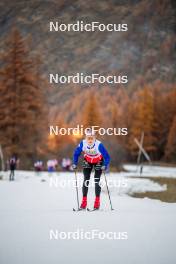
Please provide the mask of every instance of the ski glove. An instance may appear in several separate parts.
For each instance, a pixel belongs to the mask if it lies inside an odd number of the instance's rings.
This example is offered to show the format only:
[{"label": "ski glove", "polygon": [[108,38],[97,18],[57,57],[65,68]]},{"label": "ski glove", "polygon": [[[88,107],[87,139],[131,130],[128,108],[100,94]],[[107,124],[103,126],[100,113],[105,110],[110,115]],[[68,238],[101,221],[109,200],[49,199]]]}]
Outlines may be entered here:
[{"label": "ski glove", "polygon": [[106,170],[106,166],[104,164],[102,167],[101,165],[101,170],[104,171]]},{"label": "ski glove", "polygon": [[84,169],[88,169],[89,168],[90,170],[91,167],[89,163],[85,160],[83,161],[83,165],[82,165]]},{"label": "ski glove", "polygon": [[75,170],[77,169],[77,165],[76,164],[72,164],[72,169]]},{"label": "ski glove", "polygon": [[94,168],[96,169],[94,170],[101,170],[102,165],[102,161],[101,161],[97,163]]}]

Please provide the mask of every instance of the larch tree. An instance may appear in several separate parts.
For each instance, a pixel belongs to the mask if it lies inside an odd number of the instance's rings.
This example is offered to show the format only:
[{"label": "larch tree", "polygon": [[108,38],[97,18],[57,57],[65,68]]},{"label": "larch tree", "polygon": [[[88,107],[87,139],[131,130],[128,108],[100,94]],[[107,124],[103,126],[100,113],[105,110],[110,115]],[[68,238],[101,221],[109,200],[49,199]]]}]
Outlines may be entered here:
[{"label": "larch tree", "polygon": [[0,95],[1,99],[0,110],[0,142],[1,142],[6,156],[8,157],[14,153],[20,156],[20,160],[24,160],[29,164],[28,160],[31,160],[37,153],[37,146],[42,136],[41,128],[44,120],[44,95],[42,89],[42,83],[38,69],[37,71],[38,66],[35,58],[32,58],[27,47],[27,40],[25,40],[17,29],[14,28],[6,44],[6,49],[2,58],[2,65],[0,73]]},{"label": "larch tree", "polygon": [[171,126],[170,129],[167,142],[165,153],[165,158],[170,161],[172,162],[176,162],[176,115],[174,118]]},{"label": "larch tree", "polygon": [[112,123],[112,127],[114,128],[118,128],[119,124],[119,107],[117,103],[116,102],[112,102],[111,109],[111,113],[112,117],[111,115]]},{"label": "larch tree", "polygon": [[130,130],[129,145],[130,151],[133,156],[136,156],[138,152],[138,146],[134,143],[134,138],[140,139],[142,131],[145,135],[144,142],[144,146],[145,150],[150,153],[148,154],[153,154],[156,150],[156,145],[155,147],[156,141],[154,135],[155,128],[154,115],[154,99],[151,91],[147,87],[143,87],[145,88],[139,91],[138,91],[136,95],[135,102],[132,101],[131,103],[133,106],[131,111],[133,112],[133,116],[132,117]]},{"label": "larch tree", "polygon": [[168,136],[173,120],[173,119],[176,114],[176,92],[174,88],[170,91],[166,91],[162,92],[159,86],[158,90],[154,89],[154,96],[155,121],[156,127],[155,132],[155,136],[157,139],[156,145],[157,147],[157,154],[158,152],[157,158],[160,159],[164,157],[165,155],[165,149],[167,144]]},{"label": "larch tree", "polygon": [[96,96],[95,96],[93,91],[90,91],[88,100],[86,104],[84,109],[83,110],[83,123],[85,127],[96,126],[100,126],[101,124],[101,117],[99,107],[97,101]]}]

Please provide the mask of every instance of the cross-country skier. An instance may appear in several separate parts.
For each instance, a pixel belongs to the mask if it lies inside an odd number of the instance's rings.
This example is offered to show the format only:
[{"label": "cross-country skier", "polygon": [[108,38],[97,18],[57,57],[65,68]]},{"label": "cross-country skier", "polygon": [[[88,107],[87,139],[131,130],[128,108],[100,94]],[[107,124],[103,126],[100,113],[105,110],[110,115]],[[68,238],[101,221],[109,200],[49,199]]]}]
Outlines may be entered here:
[{"label": "cross-country skier", "polygon": [[94,209],[99,209],[100,205],[100,198],[101,188],[99,183],[102,172],[106,170],[110,162],[110,157],[107,151],[102,143],[98,140],[96,138],[94,131],[90,129],[87,129],[85,135],[86,133],[86,136],[84,140],[82,140],[75,150],[74,152],[73,159],[73,164],[72,166],[75,171],[77,168],[78,160],[81,153],[82,152],[84,153],[83,170],[84,178],[82,190],[83,194],[82,202],[80,208],[82,209],[86,209],[87,205],[87,198],[88,188],[91,172],[94,167],[95,173],[94,177],[95,187],[95,196]]}]

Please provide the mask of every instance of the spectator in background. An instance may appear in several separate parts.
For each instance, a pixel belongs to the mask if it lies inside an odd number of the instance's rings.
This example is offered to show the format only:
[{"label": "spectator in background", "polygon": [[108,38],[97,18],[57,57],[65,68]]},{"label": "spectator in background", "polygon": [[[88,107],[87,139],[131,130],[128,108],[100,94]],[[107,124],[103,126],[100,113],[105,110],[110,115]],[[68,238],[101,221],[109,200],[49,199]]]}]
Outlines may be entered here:
[{"label": "spectator in background", "polygon": [[9,160],[9,166],[10,170],[9,181],[14,181],[15,177],[15,171],[17,167],[17,164],[19,161],[16,155],[13,155]]},{"label": "spectator in background", "polygon": [[43,161],[39,160],[34,163],[34,168],[36,172],[39,172],[43,170]]},{"label": "spectator in background", "polygon": [[63,170],[66,171],[70,171],[71,170],[71,166],[72,164],[71,159],[67,158],[63,158],[62,161],[61,165]]},{"label": "spectator in background", "polygon": [[62,169],[65,171],[66,165],[67,161],[66,163],[66,158],[63,158],[61,164]]},{"label": "spectator in background", "polygon": [[58,164],[58,161],[55,159],[51,160],[48,160],[47,162],[47,166],[48,172],[52,172],[56,171],[56,168]]},{"label": "spectator in background", "polygon": [[67,158],[66,161],[66,171],[70,171],[72,163],[71,159]]}]

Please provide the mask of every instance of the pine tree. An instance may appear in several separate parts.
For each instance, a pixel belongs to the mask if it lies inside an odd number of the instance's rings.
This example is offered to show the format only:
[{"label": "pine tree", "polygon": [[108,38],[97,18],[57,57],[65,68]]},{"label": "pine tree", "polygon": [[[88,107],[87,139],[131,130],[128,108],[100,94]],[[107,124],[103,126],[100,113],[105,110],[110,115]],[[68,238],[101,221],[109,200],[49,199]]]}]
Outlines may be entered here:
[{"label": "pine tree", "polygon": [[37,146],[39,138],[41,125],[44,120],[43,113],[44,97],[41,86],[42,82],[38,73],[36,60],[31,57],[27,48],[26,41],[20,34],[18,30],[14,29],[11,34],[9,39],[7,41],[6,50],[2,59],[3,65],[0,73],[0,95],[2,103],[0,105],[0,140],[1,141],[7,157],[15,153],[19,155],[21,159],[30,159],[37,153]]}]

